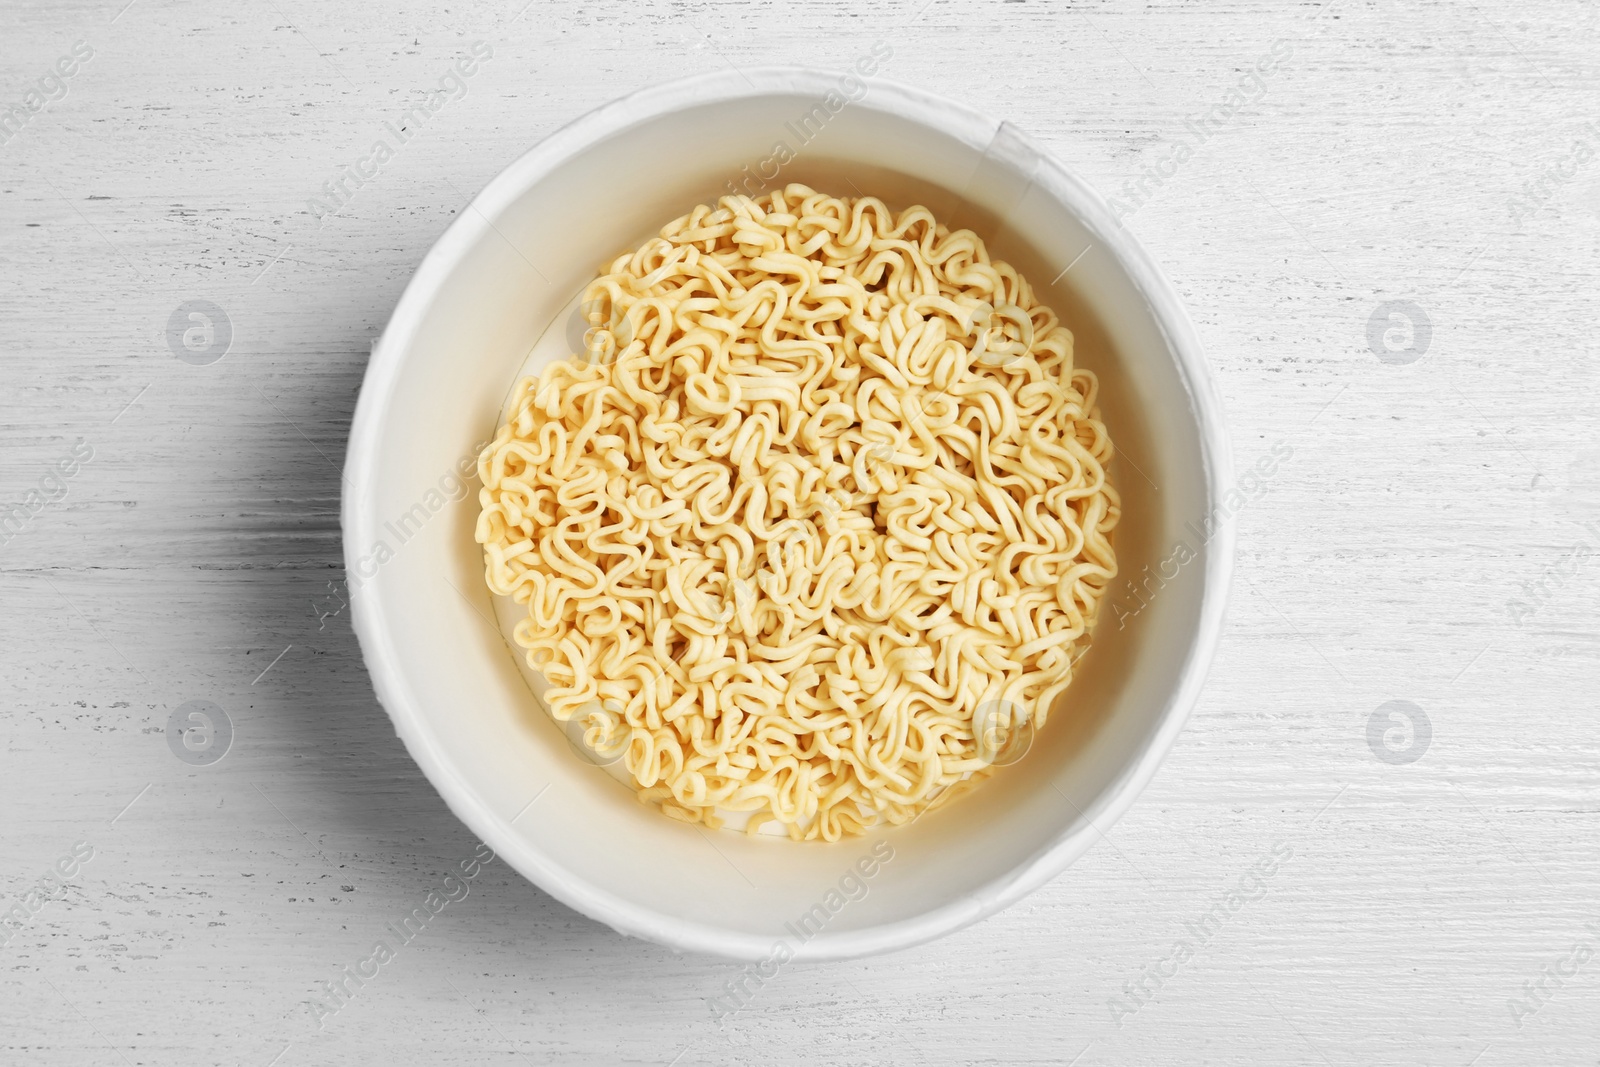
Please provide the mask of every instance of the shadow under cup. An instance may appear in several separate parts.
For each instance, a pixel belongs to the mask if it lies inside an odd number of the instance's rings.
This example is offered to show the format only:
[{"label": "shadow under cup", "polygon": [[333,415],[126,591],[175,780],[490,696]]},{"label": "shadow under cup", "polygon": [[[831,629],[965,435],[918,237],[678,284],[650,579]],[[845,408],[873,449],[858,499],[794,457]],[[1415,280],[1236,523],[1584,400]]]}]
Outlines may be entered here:
[{"label": "shadow under cup", "polygon": [[[1153,771],[1195,697],[1219,625],[1232,533],[1216,506],[1226,474],[1222,434],[1197,346],[1170,286],[1095,196],[1013,129],[917,91],[880,81],[800,142],[795,126],[837,82],[836,75],[790,70],[707,76],[652,89],[614,103],[557,132],[492,182],[424,260],[373,355],[350,440],[344,522],[356,628],[378,693],[409,749],[455,812],[513,866],[557,898],[618,930],[682,949],[764,960],[781,940],[800,959],[861,956],[928,940],[992,913],[1058,873],[1117,816]],[[838,196],[874,195],[896,209],[923,202],[946,224],[970,227],[1023,273],[1075,334],[1077,363],[1099,375],[1101,413],[1119,453],[1110,470],[1125,510],[1114,536],[1120,567],[1089,650],[1025,757],[915,823],[831,845],[709,831],[665,818],[592,762],[577,758],[562,731],[540,708],[519,666],[521,652],[504,641],[474,538],[477,481],[460,501],[429,493],[496,431],[510,390],[544,334],[564,335],[564,318],[603,261],[644,241],[668,221],[729,191],[730,180],[754,196],[793,180]],[[793,156],[771,174],[778,143]]]}]

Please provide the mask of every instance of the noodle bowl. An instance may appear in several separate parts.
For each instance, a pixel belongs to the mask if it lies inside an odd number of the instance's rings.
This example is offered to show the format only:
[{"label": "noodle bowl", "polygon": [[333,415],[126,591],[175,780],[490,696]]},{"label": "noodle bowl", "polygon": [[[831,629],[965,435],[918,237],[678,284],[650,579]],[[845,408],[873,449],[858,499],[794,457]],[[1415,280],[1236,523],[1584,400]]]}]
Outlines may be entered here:
[{"label": "noodle bowl", "polygon": [[895,213],[875,198],[835,198],[794,183],[757,200],[733,195],[668,223],[657,237],[612,262],[584,295],[592,326],[583,357],[558,362],[518,385],[507,420],[479,459],[482,509],[477,524],[489,590],[527,607],[514,638],[549,684],[545,700],[556,719],[582,721],[591,748],[618,752],[640,797],[676,819],[718,827],[732,813],[748,813],[747,831],[775,825],[793,838],[835,840],[877,825],[906,822],[1013,757],[1014,740],[1042,726],[1053,700],[1070,682],[1117,564],[1110,540],[1121,506],[1105,472],[1114,450],[1098,413],[1095,375],[1073,365],[1073,336],[1019,274],[967,230],[947,230],[922,206]]}]

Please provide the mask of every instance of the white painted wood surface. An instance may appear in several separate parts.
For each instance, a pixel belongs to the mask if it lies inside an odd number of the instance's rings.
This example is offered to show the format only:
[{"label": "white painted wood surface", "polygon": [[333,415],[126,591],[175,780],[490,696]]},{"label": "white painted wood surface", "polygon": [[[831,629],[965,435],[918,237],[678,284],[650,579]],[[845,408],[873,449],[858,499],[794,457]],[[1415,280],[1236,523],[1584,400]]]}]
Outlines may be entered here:
[{"label": "white painted wood surface", "polygon": [[[19,104],[81,40],[93,53],[0,149],[0,504],[27,514],[0,552],[5,617],[0,908],[25,912],[0,949],[0,1062],[8,1064],[1116,1064],[1596,1064],[1600,1056],[1600,800],[1600,624],[1600,481],[1596,258],[1600,245],[1600,11],[1593,3],[1173,2],[571,4],[201,4],[179,0],[23,1],[0,10],[0,108]],[[1161,775],[1109,838],[1054,883],[997,918],[933,945],[868,962],[788,969],[721,1030],[706,1007],[736,968],[627,941],[565,909],[496,862],[321,1028],[305,1004],[475,848],[394,738],[326,583],[342,576],[337,516],[343,443],[369,345],[418,259],[473,192],[523,149],[578,114],[639,85],[730,64],[798,62],[842,68],[880,39],[895,49],[883,72],[1017,121],[1110,196],[1150,173],[1132,225],[1188,299],[1224,393],[1241,470],[1282,440],[1294,452],[1242,516],[1241,562],[1226,635],[1205,696]],[[319,228],[304,204],[481,39],[494,55],[339,214]],[[1145,974],[1275,845],[1293,854],[1133,1013],[1110,1005]],[[202,767],[177,760],[164,739],[169,716],[191,699],[216,701],[237,730],[225,760]],[[168,316],[192,298],[219,304],[233,327],[227,356],[202,367],[173,358]],[[1413,763],[1383,762],[1368,743],[1369,719],[1389,700],[1411,701],[1429,717],[1432,739]],[[1432,325],[1421,359],[1383,362],[1369,343],[1369,317],[1385,301],[1412,301]],[[81,841],[92,855],[36,913],[27,894]],[[1243,74],[1283,41],[1291,55],[1256,87]],[[1192,118],[1210,135],[1175,167],[1171,160]],[[76,446],[94,453],[59,482],[48,472]],[[1246,102],[1230,116],[1211,110],[1244,83]],[[1377,346],[1408,344],[1398,325]]]}]

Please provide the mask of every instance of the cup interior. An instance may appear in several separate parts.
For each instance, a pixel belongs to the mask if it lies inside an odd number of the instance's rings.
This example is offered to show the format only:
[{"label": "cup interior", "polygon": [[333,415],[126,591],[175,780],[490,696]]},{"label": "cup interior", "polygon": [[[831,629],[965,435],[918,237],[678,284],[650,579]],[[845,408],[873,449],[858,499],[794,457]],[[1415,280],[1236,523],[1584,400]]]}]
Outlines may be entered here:
[{"label": "cup interior", "polygon": [[[841,958],[901,947],[978,920],[1059,872],[1110,823],[1153,770],[1193,698],[1218,621],[1229,546],[1216,504],[1224,464],[1220,433],[1193,339],[1167,285],[1096,197],[1015,130],[913,90],[873,80],[864,96],[829,107],[841,79],[821,72],[773,71],[685,81],[618,101],[554,135],[489,184],[424,261],[375,351],[350,441],[344,535],[356,626],[379,694],[411,752],[453,809],[507,861],[561,900],[625,933],[735,958],[766,959],[781,940],[797,958]],[[950,225],[970,227],[1023,273],[1076,334],[1076,360],[1100,376],[1102,415],[1119,453],[1110,470],[1125,509],[1114,539],[1120,570],[1087,654],[1024,758],[911,824],[832,844],[792,842],[682,825],[641,804],[606,771],[580,758],[539,705],[484,582],[482,552],[472,538],[478,510],[476,450],[494,434],[516,378],[552,357],[580,292],[604,261],[637,245],[693,206],[735,190],[758,195],[793,180],[839,196],[876,195],[896,209],[922,202]]]}]

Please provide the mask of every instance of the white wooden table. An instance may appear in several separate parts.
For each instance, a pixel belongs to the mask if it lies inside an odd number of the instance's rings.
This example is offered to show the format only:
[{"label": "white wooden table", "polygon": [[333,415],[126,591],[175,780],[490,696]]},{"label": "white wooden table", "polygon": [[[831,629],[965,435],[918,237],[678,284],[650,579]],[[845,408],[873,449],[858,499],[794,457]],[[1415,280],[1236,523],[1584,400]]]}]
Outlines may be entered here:
[{"label": "white wooden table", "polygon": [[[0,723],[0,1062],[7,1064],[1131,1064],[1594,1064],[1600,1061],[1600,623],[1600,371],[1593,333],[1600,310],[1600,8],[1591,2],[1018,2],[612,4],[354,5],[25,0],[0,10],[0,107],[18,107],[0,155],[0,505],[13,506],[0,554],[5,714]],[[395,741],[328,584],[343,575],[337,516],[344,439],[370,343],[419,257],[483,182],[558,125],[627,90],[684,73],[780,61],[842,68],[880,39],[893,47],[884,75],[933,88],[1020,124],[1132,212],[1129,221],[1188,299],[1224,393],[1240,469],[1281,443],[1293,451],[1246,509],[1227,632],[1204,699],[1155,783],[1109,837],[1056,882],[996,918],[930,946],[866,962],[790,969],[720,1031],[707,1005],[736,968],[623,940],[553,901],[498,862],[329,1019],[305,1005],[476,846]],[[369,150],[382,121],[417,103],[478,40],[493,56],[336,216],[319,226],[305,202]],[[188,701],[214,701],[234,726],[225,759],[174,755],[167,724]],[[220,360],[175,359],[168,322],[190,300],[220,307],[230,334]],[[1283,858],[1269,878],[1247,876],[1276,847]],[[1426,716],[1427,730],[1401,728],[1395,707]]]}]

